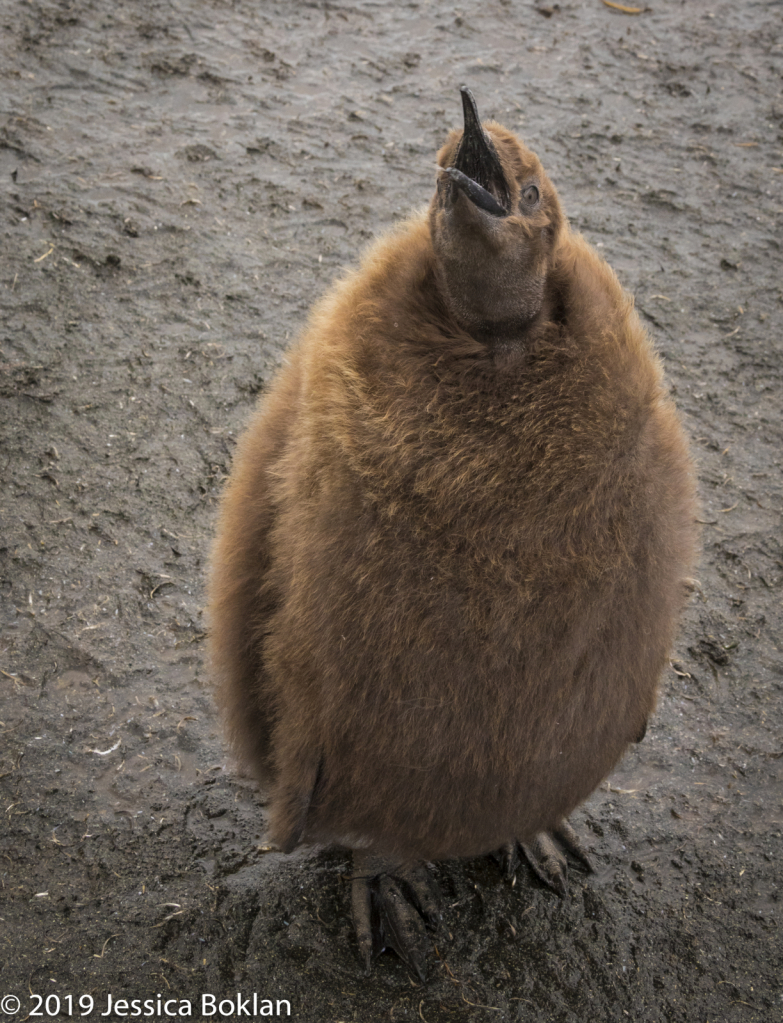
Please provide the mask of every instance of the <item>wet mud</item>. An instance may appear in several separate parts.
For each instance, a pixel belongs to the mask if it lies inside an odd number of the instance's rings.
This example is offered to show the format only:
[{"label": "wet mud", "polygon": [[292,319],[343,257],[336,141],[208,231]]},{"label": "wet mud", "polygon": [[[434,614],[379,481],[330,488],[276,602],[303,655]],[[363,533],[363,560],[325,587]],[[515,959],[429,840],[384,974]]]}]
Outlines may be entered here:
[{"label": "wet mud", "polygon": [[[0,430],[0,973],[5,1017],[74,1016],[131,1013],[115,1000],[139,998],[139,1018],[219,1018],[208,1000],[256,997],[256,1013],[310,1020],[733,1022],[783,1019],[781,908],[783,617],[782,375],[783,49],[777,3],[658,3],[634,15],[594,0],[558,3],[324,2],[1,0],[0,37]],[[421,986],[390,953],[364,978],[348,916],[348,860],[341,850],[306,849],[285,857],[266,844],[264,798],[228,764],[204,663],[204,568],[218,499],[239,431],[317,297],[369,240],[431,196],[436,148],[460,117],[458,85],[472,87],[482,111],[518,131],[547,167],[572,221],[615,267],[658,345],[698,457],[704,540],[698,579],[647,736],[573,818],[598,868],[591,876],[572,870],[569,899],[561,900],[521,868],[512,886],[489,860],[435,865],[446,913]]]}]

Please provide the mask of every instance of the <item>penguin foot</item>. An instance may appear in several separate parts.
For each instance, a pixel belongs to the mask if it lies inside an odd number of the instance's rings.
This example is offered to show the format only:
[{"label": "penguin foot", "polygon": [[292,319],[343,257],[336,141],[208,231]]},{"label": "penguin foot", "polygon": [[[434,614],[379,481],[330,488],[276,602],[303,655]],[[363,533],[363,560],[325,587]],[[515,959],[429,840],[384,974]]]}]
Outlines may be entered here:
[{"label": "penguin foot", "polygon": [[591,873],[594,868],[574,829],[564,819],[550,832],[540,832],[529,845],[517,842],[508,843],[501,848],[496,855],[505,876],[510,879],[514,876],[520,861],[520,849],[538,878],[563,898],[567,895],[568,866],[565,852],[569,853]]},{"label": "penguin foot", "polygon": [[423,863],[401,864],[395,860],[354,850],[353,858],[352,901],[353,919],[360,951],[368,974],[374,957],[387,947],[392,948],[421,983],[426,980],[425,958],[429,943],[425,927],[436,931],[441,920],[440,894]]}]

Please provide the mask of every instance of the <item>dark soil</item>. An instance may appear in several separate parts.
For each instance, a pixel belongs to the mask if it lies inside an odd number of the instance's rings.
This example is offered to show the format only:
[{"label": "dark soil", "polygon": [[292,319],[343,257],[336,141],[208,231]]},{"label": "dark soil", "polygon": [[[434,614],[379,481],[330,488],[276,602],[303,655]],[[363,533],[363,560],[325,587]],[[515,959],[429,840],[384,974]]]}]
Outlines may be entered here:
[{"label": "dark soil", "polygon": [[[0,294],[1,558],[0,717],[0,997],[10,1019],[41,1013],[103,1012],[109,999],[175,997],[201,1017],[203,996],[258,998],[257,1007],[309,1021],[610,1021],[724,1023],[783,1019],[781,861],[783,823],[782,384],[783,43],[777,2],[667,2],[631,16],[596,0],[384,3],[367,0],[133,0],[0,0]],[[391,953],[363,977],[349,918],[345,853],[310,849],[287,857],[266,847],[263,801],[228,765],[204,664],[203,567],[236,436],[314,300],[372,237],[431,196],[436,149],[461,116],[458,85],[470,84],[482,111],[518,131],[543,160],[576,227],[600,248],[628,288],[658,345],[699,459],[704,527],[699,578],[647,737],[574,818],[599,869],[593,877],[572,871],[569,899],[562,901],[521,869],[512,887],[489,860],[437,865],[446,905],[444,933],[434,942],[428,984],[416,985]]]}]

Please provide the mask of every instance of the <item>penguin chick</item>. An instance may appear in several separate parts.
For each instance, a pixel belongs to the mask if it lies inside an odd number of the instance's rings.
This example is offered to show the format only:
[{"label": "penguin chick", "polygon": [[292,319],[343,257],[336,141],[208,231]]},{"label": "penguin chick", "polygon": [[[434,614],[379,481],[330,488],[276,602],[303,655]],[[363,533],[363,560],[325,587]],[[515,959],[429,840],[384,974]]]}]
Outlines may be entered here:
[{"label": "penguin chick", "polygon": [[465,130],[452,132],[440,153],[436,190],[430,206],[377,243],[320,303],[239,444],[222,503],[209,581],[212,662],[230,742],[241,763],[271,790],[272,839],[286,851],[305,841],[340,843],[354,851],[353,907],[360,949],[369,967],[373,953],[389,942],[419,976],[424,976],[424,924],[436,925],[439,906],[423,861],[494,852],[511,872],[521,847],[547,882],[564,891],[564,860],[557,846],[582,854],[564,818],[594,790],[645,728],[674,633],[696,547],[693,469],[684,435],[649,340],[611,269],[567,224],[556,193],[535,154],[494,121],[481,126],[470,90],[462,88]]}]

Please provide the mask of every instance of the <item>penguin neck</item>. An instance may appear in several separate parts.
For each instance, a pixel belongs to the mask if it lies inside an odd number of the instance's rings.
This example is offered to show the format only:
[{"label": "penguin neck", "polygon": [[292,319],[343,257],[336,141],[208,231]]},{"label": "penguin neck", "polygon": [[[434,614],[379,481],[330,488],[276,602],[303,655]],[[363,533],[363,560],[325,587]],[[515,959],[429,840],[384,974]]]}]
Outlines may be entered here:
[{"label": "penguin neck", "polygon": [[539,308],[531,317],[523,319],[519,318],[505,321],[488,321],[472,326],[469,333],[493,355],[499,364],[517,358],[526,352],[530,342],[538,333],[541,327],[553,318],[554,304],[550,295],[546,293]]},{"label": "penguin neck", "polygon": [[475,339],[492,351],[511,351],[524,347],[525,340],[541,319],[541,312],[526,321],[518,320],[499,322],[487,322],[474,327],[469,331]]}]

